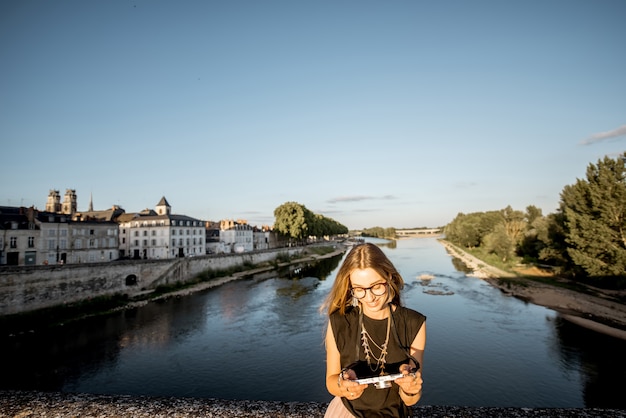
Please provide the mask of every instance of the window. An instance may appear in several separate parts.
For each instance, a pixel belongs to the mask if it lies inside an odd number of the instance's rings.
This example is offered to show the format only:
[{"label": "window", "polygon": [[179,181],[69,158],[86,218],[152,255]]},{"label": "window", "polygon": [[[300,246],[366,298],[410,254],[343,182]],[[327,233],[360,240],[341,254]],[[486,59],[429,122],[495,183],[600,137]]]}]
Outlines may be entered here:
[{"label": "window", "polygon": [[10,237],[10,248],[17,248],[17,237]]},{"label": "window", "polygon": [[76,239],[75,242],[75,248],[78,249],[82,249],[82,240],[80,239]]},{"label": "window", "polygon": [[142,242],[143,246],[146,247],[147,247],[148,240],[145,240],[145,238]]},{"label": "window", "polygon": [[176,244],[176,240],[174,239],[172,239],[172,246],[173,248]]},{"label": "window", "polygon": [[151,246],[156,246],[156,241],[157,240],[153,239],[151,241]]},{"label": "window", "polygon": [[89,230],[89,235],[94,235],[95,233],[96,232],[92,229]]},{"label": "window", "polygon": [[54,250],[56,245],[56,241],[52,239],[50,240],[48,240],[48,249],[50,250]]},{"label": "window", "polygon": [[89,248],[97,248],[97,241],[94,239],[89,239]]},{"label": "window", "polygon": [[143,231],[143,236],[147,236],[148,235],[148,231],[146,230]]},{"label": "window", "polygon": [[139,236],[139,231],[134,231],[134,236],[137,237]]},{"label": "window", "polygon": [[65,239],[63,239],[59,241],[59,245],[60,249],[66,249],[67,247],[67,243]]},{"label": "window", "polygon": [[29,248],[33,248],[35,246],[34,244],[35,238],[33,237],[28,237],[28,246]]}]

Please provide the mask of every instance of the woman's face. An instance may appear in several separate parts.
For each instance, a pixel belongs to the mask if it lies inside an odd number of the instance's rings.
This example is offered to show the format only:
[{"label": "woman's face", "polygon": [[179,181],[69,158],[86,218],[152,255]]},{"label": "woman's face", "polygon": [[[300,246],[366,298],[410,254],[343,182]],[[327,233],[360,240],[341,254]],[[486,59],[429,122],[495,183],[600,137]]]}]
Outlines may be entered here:
[{"label": "woman's face", "polygon": [[365,294],[362,298],[358,299],[361,304],[364,314],[373,319],[381,319],[385,317],[387,313],[388,298],[389,292],[386,280],[371,268],[364,269],[356,269],[351,272],[350,277],[351,289],[366,289]]}]

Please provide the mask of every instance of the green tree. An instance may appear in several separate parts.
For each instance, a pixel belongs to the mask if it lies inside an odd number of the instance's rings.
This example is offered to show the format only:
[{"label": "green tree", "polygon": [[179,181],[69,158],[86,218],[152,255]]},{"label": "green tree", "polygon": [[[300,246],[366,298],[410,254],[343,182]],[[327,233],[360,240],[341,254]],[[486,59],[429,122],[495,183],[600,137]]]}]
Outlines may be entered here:
[{"label": "green tree", "polygon": [[348,233],[348,228],[336,221],[319,214],[316,214],[309,210],[303,205],[296,202],[286,202],[274,210],[275,221],[274,226],[274,230],[290,238],[298,241],[302,241],[310,237],[320,238],[326,236],[339,235]]},{"label": "green tree", "polygon": [[625,166],[626,152],[620,157],[614,160],[606,157],[595,165],[591,164],[587,167],[586,180],[578,179],[574,185],[565,186],[561,194],[560,210],[563,215],[567,253],[578,270],[584,273],[587,277],[600,278],[626,278],[626,171]]},{"label": "green tree", "polygon": [[513,255],[515,248],[515,243],[506,227],[505,223],[500,223],[495,228],[495,229],[484,237],[484,246],[487,251],[495,254],[500,257],[503,262],[505,262]]},{"label": "green tree", "polygon": [[567,253],[567,248],[564,215],[560,212],[547,215],[544,228],[537,228],[537,238],[542,244],[539,253],[539,259],[548,264],[563,269],[567,269],[567,265],[571,265],[571,261]]},{"label": "green tree", "polygon": [[502,214],[504,229],[504,231],[509,238],[512,245],[518,245],[521,241],[527,228],[527,224],[525,220],[524,212],[513,210],[510,205],[502,210]]},{"label": "green tree", "polygon": [[536,219],[542,218],[543,217],[542,212],[542,210],[533,205],[530,205],[526,207],[526,215],[525,215],[528,225],[533,225]]},{"label": "green tree", "polygon": [[444,232],[448,240],[458,245],[468,248],[473,248],[479,246],[481,241],[480,224],[480,218],[478,213],[467,214],[459,213],[451,223],[444,228]]},{"label": "green tree", "polygon": [[275,218],[274,229],[280,233],[288,237],[299,241],[308,235],[309,225],[307,224],[308,210],[302,205],[296,202],[286,202],[275,209],[274,214]]},{"label": "green tree", "polygon": [[458,245],[468,248],[472,248],[481,246],[483,239],[487,234],[491,233],[498,224],[503,222],[503,218],[502,211],[491,211],[487,212],[478,212],[467,214],[459,213],[455,219],[443,229],[448,240]]}]

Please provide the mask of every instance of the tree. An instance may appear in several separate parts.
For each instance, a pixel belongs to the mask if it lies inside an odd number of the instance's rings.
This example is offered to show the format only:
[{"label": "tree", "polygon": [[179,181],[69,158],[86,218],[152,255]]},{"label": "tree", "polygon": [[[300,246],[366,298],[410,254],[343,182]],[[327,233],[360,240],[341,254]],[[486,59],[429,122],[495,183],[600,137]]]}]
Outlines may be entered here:
[{"label": "tree", "polygon": [[626,152],[616,160],[607,157],[598,161],[597,165],[590,164],[587,169],[586,180],[578,179],[575,184],[566,186],[561,193],[560,210],[564,217],[565,239],[567,246],[567,253],[576,267],[589,277],[626,278],[626,170],[625,166]]},{"label": "tree", "polygon": [[274,230],[295,240],[301,241],[311,236],[319,238],[321,237],[348,233],[348,228],[336,221],[319,214],[315,214],[309,210],[303,205],[296,202],[286,202],[274,210],[275,221],[274,226]]},{"label": "tree", "polygon": [[508,232],[505,224],[500,222],[491,233],[487,234],[484,238],[484,246],[487,251],[495,254],[500,257],[503,262],[506,262],[513,254],[515,247],[515,243]]},{"label": "tree", "polygon": [[527,224],[525,220],[524,212],[513,210],[510,205],[503,209],[502,212],[504,230],[513,245],[518,245],[521,241],[527,228]]},{"label": "tree", "polygon": [[528,224],[528,225],[532,225],[535,221],[535,220],[543,217],[542,212],[542,210],[533,205],[530,205],[526,207],[526,220]]},{"label": "tree", "polygon": [[304,206],[296,202],[286,202],[274,210],[275,221],[274,225],[274,229],[280,233],[296,240],[301,240],[308,235],[307,213],[308,211]]}]

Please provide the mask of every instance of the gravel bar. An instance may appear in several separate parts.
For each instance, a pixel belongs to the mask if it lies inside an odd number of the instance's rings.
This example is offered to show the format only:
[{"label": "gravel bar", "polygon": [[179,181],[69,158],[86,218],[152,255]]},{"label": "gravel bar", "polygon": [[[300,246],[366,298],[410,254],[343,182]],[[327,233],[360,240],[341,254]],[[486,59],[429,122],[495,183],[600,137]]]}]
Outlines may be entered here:
[{"label": "gravel bar", "polygon": [[[102,418],[115,417],[151,418],[170,417],[212,417],[216,418],[245,417],[297,418],[310,418],[323,417],[327,404],[316,402],[242,401],[213,399],[152,397],[142,397],[118,395],[104,395],[34,392],[0,391],[0,417],[24,418],[29,417],[98,417]],[[414,417],[456,418],[475,417],[530,417],[534,418],[571,417],[605,417],[626,418],[626,410],[612,409],[554,408],[506,408],[443,406],[418,406],[413,408]]]}]

